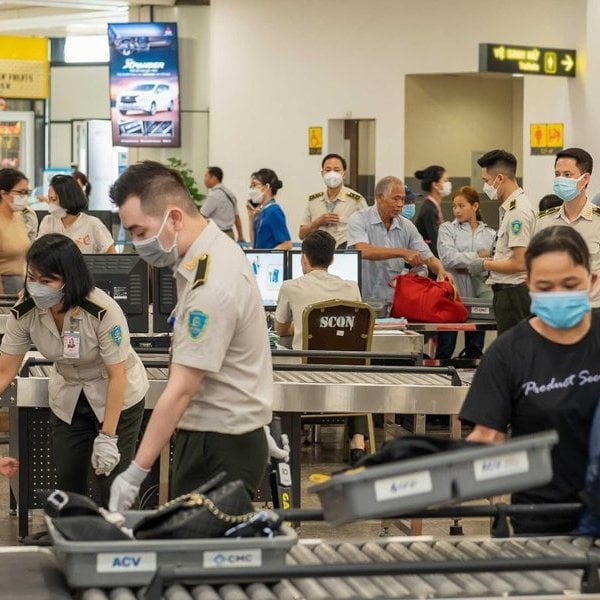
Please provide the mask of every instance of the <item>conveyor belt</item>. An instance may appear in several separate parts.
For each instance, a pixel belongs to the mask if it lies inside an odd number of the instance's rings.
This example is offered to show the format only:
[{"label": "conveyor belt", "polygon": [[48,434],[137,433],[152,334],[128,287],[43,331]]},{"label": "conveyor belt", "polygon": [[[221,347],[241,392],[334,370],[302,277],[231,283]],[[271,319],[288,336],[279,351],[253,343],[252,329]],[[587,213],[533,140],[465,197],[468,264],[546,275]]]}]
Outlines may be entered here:
[{"label": "conveyor belt", "polygon": [[[166,380],[168,373],[166,368],[147,367],[145,370],[149,380]],[[49,377],[50,373],[53,368],[52,366],[44,365],[35,365],[30,368],[30,377]]]},{"label": "conveyor belt", "polygon": [[[535,558],[539,559],[584,558],[591,549],[600,552],[598,541],[594,548],[589,538],[519,538],[498,539],[459,537],[437,540],[428,537],[416,538],[371,538],[364,541],[302,540],[289,552],[287,565],[331,565],[332,577],[284,579],[275,583],[259,582],[243,585],[235,584],[223,576],[223,584],[169,585],[164,591],[164,598],[183,600],[257,600],[308,598],[312,599],[339,598],[500,598],[504,597],[557,598],[568,594],[570,598],[586,598],[599,597],[595,594],[581,595],[582,570],[493,571],[493,560]],[[420,564],[424,561],[464,561],[469,564],[478,559],[490,561],[490,570],[485,572],[382,575],[367,577],[354,576],[334,577],[335,566],[359,563]],[[113,591],[87,590],[81,595],[82,600],[129,600],[137,597],[137,590],[122,588]]]},{"label": "conveyor belt", "polygon": [[274,382],[279,383],[300,384],[298,383],[319,384],[365,385],[374,386],[380,385],[387,386],[391,385],[430,386],[450,386],[449,376],[438,375],[430,373],[419,374],[415,373],[364,372],[304,371],[274,371]]}]

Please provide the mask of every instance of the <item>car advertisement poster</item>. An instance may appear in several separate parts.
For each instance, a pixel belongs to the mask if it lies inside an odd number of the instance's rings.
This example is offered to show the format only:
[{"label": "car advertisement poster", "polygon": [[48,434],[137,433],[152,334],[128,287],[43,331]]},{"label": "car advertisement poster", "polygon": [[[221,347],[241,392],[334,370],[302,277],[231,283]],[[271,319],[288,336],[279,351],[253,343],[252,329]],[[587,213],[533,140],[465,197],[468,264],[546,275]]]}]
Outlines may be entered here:
[{"label": "car advertisement poster", "polygon": [[117,23],[107,25],[110,50],[110,96],[113,145],[133,147],[180,147],[180,122],[177,29],[177,23]]}]

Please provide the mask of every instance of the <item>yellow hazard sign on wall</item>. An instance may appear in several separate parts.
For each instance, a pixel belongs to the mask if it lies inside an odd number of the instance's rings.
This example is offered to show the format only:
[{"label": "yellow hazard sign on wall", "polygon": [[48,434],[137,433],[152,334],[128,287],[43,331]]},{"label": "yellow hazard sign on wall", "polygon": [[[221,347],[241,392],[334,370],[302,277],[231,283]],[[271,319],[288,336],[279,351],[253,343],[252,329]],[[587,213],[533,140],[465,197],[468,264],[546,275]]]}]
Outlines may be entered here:
[{"label": "yellow hazard sign on wall", "polygon": [[310,155],[318,155],[322,154],[322,132],[323,128],[320,126],[313,126],[308,128],[308,147]]},{"label": "yellow hazard sign on wall", "polygon": [[564,123],[534,123],[530,125],[530,146],[532,155],[541,155],[554,154],[563,149],[564,143]]},{"label": "yellow hazard sign on wall", "polygon": [[0,95],[4,98],[29,98],[40,99],[48,97],[48,38],[42,38],[11,36],[0,36]]}]

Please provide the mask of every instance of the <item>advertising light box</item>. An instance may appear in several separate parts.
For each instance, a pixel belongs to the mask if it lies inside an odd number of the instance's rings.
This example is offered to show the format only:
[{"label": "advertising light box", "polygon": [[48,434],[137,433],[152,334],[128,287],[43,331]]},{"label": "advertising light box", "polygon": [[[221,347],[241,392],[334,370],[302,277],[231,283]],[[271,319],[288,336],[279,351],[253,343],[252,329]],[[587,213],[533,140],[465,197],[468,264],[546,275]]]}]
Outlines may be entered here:
[{"label": "advertising light box", "polygon": [[177,23],[119,23],[107,25],[110,50],[110,96],[113,145],[133,147],[180,147],[180,124]]}]

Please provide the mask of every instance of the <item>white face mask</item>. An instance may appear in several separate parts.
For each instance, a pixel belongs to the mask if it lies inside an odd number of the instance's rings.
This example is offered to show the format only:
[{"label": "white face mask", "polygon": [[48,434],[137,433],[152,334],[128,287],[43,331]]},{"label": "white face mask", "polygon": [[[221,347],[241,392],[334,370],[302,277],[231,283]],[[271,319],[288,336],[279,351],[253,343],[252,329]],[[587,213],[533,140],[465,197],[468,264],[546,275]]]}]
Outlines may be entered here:
[{"label": "white face mask", "polygon": [[134,241],[133,245],[140,257],[152,266],[161,267],[173,266],[179,260],[177,245],[178,232],[175,232],[173,242],[170,248],[165,249],[162,245],[159,238],[164,228],[169,215],[167,211],[157,234],[144,240],[138,241]]},{"label": "white face mask", "polygon": [[24,195],[18,195],[14,197],[12,204],[10,204],[11,209],[15,212],[21,211],[27,207],[28,203],[28,196]]},{"label": "white face mask", "polygon": [[448,181],[443,182],[441,192],[441,196],[444,197],[449,196],[452,192],[452,182],[448,180]]},{"label": "white face mask", "polygon": [[339,172],[335,171],[329,171],[323,174],[323,180],[326,186],[331,189],[334,189],[342,185],[343,181],[343,174]]},{"label": "white face mask", "polygon": [[48,212],[52,215],[56,216],[60,218],[64,218],[67,214],[67,213],[66,209],[60,206],[59,204],[49,203],[48,206]]},{"label": "white face mask", "polygon": [[248,195],[250,199],[250,201],[254,206],[258,206],[262,204],[263,194],[262,190],[259,188],[250,188],[248,192]]},{"label": "white face mask", "polygon": [[492,183],[491,185],[486,182],[484,182],[483,187],[483,192],[487,195],[490,200],[497,200],[498,196],[498,190]]},{"label": "white face mask", "polygon": [[61,302],[64,296],[64,292],[63,291],[64,285],[57,289],[40,283],[27,280],[26,283],[26,288],[29,294],[38,308],[44,309],[48,309]]}]

